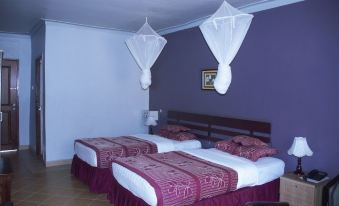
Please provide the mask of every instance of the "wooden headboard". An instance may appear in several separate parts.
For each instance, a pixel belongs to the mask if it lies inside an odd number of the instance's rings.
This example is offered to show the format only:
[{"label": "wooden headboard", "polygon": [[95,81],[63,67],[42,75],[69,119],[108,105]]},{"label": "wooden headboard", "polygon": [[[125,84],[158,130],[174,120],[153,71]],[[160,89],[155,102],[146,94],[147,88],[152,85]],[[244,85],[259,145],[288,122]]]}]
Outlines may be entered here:
[{"label": "wooden headboard", "polygon": [[266,143],[270,143],[271,123],[248,120],[239,119],[227,117],[223,117],[191,113],[175,111],[168,111],[167,118],[167,124],[179,124],[191,128],[191,133],[195,134],[200,138],[210,141],[218,141],[227,137],[232,137],[238,135],[246,135],[258,138]]}]

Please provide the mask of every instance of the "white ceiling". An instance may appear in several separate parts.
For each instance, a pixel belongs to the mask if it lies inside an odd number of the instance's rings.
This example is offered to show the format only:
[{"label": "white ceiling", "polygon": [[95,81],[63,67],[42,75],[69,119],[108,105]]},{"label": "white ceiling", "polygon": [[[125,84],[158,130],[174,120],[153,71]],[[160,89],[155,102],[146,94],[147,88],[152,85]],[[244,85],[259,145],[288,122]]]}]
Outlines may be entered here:
[{"label": "white ceiling", "polygon": [[[29,34],[40,19],[44,19],[75,24],[114,29],[134,32],[138,30],[145,20],[148,15],[149,22],[155,30],[165,33],[190,27],[196,22],[214,13],[224,0],[0,0],[0,31],[3,32]],[[302,0],[228,0],[229,3],[248,12],[254,12],[300,1]]]}]

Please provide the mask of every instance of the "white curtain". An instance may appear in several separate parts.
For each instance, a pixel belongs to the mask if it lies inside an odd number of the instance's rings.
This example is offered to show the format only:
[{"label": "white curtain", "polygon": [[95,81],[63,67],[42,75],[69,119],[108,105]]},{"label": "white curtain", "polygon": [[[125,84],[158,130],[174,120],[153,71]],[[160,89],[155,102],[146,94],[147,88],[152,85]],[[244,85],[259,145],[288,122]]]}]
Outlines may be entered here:
[{"label": "white curtain", "polygon": [[140,82],[143,89],[147,89],[151,84],[151,72],[150,70],[153,65],[167,42],[166,39],[156,33],[151,27],[146,20],[145,24],[142,26],[138,32],[126,41],[127,46],[138,64],[142,71]]},{"label": "white curtain", "polygon": [[200,25],[200,29],[208,45],[215,57],[219,63],[217,75],[214,81],[214,86],[217,92],[221,94],[225,94],[228,89],[232,79],[232,76],[230,64],[234,58],[238,51],[248,30],[252,20],[253,15],[244,13],[237,9],[233,7],[225,1],[218,10],[213,15]]}]

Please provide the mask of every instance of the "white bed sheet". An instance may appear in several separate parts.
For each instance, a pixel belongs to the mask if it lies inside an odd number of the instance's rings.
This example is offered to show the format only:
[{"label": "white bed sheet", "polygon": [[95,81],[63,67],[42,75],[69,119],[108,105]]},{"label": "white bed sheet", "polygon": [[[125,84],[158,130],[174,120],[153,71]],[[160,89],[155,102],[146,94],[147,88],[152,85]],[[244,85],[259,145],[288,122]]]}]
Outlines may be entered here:
[{"label": "white bed sheet", "polygon": [[254,163],[256,166],[258,170],[258,181],[256,185],[261,185],[274,180],[280,177],[284,174],[285,163],[281,160],[277,158],[271,157],[263,157]]},{"label": "white bed sheet", "polygon": [[[201,148],[201,144],[200,141],[196,140],[179,141],[173,140],[156,135],[144,134],[137,134],[135,135],[130,135],[138,138],[150,141],[156,144],[158,149],[158,153],[165,152],[179,150]],[[75,153],[80,159],[84,161],[88,164],[94,167],[97,167],[97,161],[96,152],[92,149],[78,142],[76,142],[74,146]]]},{"label": "white bed sheet", "polygon": [[[237,171],[238,177],[237,189],[249,186],[261,185],[277,178],[283,175],[285,165],[283,161],[277,158],[269,157],[262,158],[255,162],[223,152],[214,148],[210,149],[198,149],[182,150],[185,152],[190,154],[215,163],[229,167]],[[135,173],[120,165],[116,164],[112,164],[113,175],[120,185],[132,192],[136,196],[142,199],[150,205],[157,205],[157,200],[155,190],[145,179]]]}]

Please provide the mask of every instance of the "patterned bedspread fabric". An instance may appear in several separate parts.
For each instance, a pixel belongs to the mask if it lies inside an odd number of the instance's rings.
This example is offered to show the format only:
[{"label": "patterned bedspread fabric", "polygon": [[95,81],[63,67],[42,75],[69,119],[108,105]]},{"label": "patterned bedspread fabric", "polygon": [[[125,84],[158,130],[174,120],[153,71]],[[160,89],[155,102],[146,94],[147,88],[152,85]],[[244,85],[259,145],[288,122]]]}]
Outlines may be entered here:
[{"label": "patterned bedspread fabric", "polygon": [[143,177],[154,188],[157,198],[157,206],[168,205],[189,205],[202,199],[219,195],[227,192],[236,190],[238,178],[237,172],[230,168],[210,162],[180,151],[174,151],[176,152],[160,153],[148,155],[143,155],[135,157],[119,158],[115,159],[113,162],[121,165]]},{"label": "patterned bedspread fabric", "polygon": [[79,139],[75,141],[80,143],[92,149],[96,152],[97,160],[97,166],[100,168],[110,168],[113,160],[119,157],[123,157],[136,156],[142,154],[148,154],[157,153],[157,146],[153,142],[141,139],[131,136],[122,136],[120,137],[107,137],[87,138]]}]

